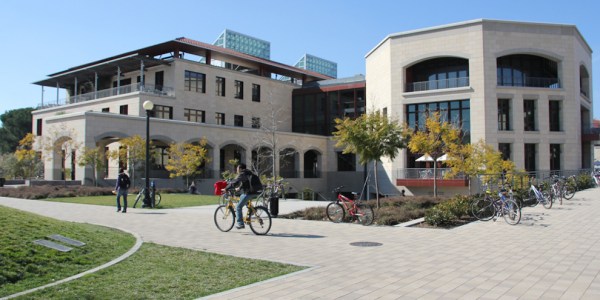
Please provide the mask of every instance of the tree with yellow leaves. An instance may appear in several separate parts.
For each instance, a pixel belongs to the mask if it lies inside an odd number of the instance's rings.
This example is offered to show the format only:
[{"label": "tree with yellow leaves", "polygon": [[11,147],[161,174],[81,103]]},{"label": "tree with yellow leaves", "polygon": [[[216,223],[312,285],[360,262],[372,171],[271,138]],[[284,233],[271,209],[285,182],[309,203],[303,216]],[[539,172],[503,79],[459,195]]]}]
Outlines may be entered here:
[{"label": "tree with yellow leaves", "polygon": [[453,146],[461,144],[461,130],[454,125],[446,121],[441,122],[441,117],[439,112],[434,112],[429,114],[429,115],[425,122],[425,131],[416,131],[413,136],[411,136],[408,147],[413,153],[427,154],[434,160],[433,167],[434,198],[438,196],[437,189],[437,159],[447,153]]},{"label": "tree with yellow leaves", "polygon": [[15,157],[17,161],[17,165],[21,172],[24,178],[29,178],[33,176],[36,172],[36,167],[41,161],[41,160],[37,152],[33,149],[33,145],[35,142],[35,136],[31,133],[27,133],[25,137],[20,140],[16,151],[15,152]]},{"label": "tree with yellow leaves", "polygon": [[97,186],[97,171],[105,165],[105,156],[100,148],[101,147],[89,148],[84,146],[79,156],[78,162],[79,166],[92,166],[94,186]]},{"label": "tree with yellow leaves", "polygon": [[131,185],[135,187],[135,167],[142,162],[145,161],[146,147],[146,140],[139,135],[135,135],[130,137],[125,138],[119,141],[120,145],[119,149],[114,150],[107,153],[107,157],[114,160],[118,159],[118,160],[127,162],[128,169],[130,170],[131,180],[132,181]]},{"label": "tree with yellow leaves", "polygon": [[381,157],[386,156],[393,160],[400,150],[405,147],[407,138],[404,129],[398,121],[389,118],[378,111],[364,114],[355,119],[346,118],[335,120],[337,132],[333,132],[333,139],[337,141],[336,147],[344,147],[343,153],[354,153],[359,155],[359,163],[366,164],[372,160],[374,163],[375,185],[376,190],[377,208],[381,207],[380,206],[377,164]]},{"label": "tree with yellow leaves", "polygon": [[186,177],[186,186],[189,186],[189,178],[201,172],[200,168],[204,163],[208,161],[206,145],[206,139],[202,139],[199,144],[183,143],[172,143],[167,150],[168,156],[169,156],[165,167],[170,173],[170,178],[182,176]]}]

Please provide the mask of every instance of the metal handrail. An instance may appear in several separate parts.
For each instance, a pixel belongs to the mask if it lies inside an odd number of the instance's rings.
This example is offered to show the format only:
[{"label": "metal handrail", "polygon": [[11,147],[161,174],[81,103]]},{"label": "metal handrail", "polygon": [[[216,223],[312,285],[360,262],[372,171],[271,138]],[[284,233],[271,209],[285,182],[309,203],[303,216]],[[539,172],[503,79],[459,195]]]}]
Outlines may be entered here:
[{"label": "metal handrail", "polygon": [[416,82],[406,83],[406,92],[411,92],[433,90],[450,88],[465,87],[469,86],[469,77],[462,77],[458,78],[452,78],[439,80],[435,80]]}]

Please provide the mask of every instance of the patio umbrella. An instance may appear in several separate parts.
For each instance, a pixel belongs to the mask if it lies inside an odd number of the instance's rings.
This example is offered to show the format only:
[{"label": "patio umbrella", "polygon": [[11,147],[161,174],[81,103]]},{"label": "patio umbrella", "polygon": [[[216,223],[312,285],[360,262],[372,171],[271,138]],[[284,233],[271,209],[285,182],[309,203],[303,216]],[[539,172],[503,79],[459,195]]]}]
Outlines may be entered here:
[{"label": "patio umbrella", "polygon": [[447,159],[447,154],[445,154],[441,156],[437,159],[438,163],[440,161],[446,161]]},{"label": "patio umbrella", "polygon": [[433,161],[433,158],[428,154],[426,154],[416,159],[415,161],[420,162],[426,161],[431,162]]}]

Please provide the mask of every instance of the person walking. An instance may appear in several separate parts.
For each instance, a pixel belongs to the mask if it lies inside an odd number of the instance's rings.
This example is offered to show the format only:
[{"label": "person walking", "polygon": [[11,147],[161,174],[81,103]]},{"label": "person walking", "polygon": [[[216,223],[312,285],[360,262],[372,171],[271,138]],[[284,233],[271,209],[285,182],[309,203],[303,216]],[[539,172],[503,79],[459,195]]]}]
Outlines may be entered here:
[{"label": "person walking", "polygon": [[[120,212],[122,209],[122,213],[126,213],[127,207],[127,198],[128,190],[130,186],[130,180],[129,176],[125,173],[123,168],[120,168],[116,183],[115,190],[116,196],[117,212]],[[121,207],[120,199],[122,195],[123,199],[123,207]]]}]

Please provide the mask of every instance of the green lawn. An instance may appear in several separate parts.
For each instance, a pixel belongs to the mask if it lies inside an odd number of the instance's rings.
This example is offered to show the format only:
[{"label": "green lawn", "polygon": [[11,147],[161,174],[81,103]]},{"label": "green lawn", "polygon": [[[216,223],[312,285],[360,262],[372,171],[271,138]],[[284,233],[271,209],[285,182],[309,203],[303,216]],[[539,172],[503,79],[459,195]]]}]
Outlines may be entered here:
[{"label": "green lawn", "polygon": [[[304,269],[304,267],[227,256],[192,250],[145,243],[140,250],[126,260],[108,268],[67,283],[23,296],[16,299],[192,299],[224,291]],[[0,234],[0,297],[6,296],[68,277],[100,265],[121,255],[134,245],[134,238],[128,234],[100,226],[59,221],[9,208],[0,206],[0,225],[3,229]],[[56,233],[61,234],[87,243],[88,245],[63,253],[33,244],[32,241]]]},{"label": "green lawn", "polygon": [[[218,203],[219,196],[209,195],[175,194],[161,194],[162,200],[160,204],[157,208],[175,208],[197,206],[209,205]],[[78,197],[56,198],[39,199],[39,200],[61,202],[85,204],[89,204],[111,206],[116,206],[116,196],[112,195],[107,196],[90,196]],[[128,206],[132,207],[137,194],[128,194]],[[137,208],[141,207],[141,203],[138,204]]]}]

